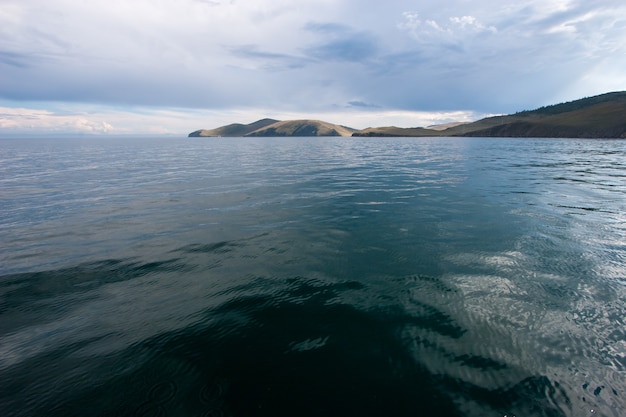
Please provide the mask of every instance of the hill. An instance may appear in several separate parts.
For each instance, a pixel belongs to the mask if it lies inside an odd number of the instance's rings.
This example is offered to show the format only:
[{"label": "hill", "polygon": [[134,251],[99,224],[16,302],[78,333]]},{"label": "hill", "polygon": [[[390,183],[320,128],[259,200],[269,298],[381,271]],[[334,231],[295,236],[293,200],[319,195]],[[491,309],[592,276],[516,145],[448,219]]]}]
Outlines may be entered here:
[{"label": "hill", "polygon": [[249,124],[241,124],[237,123],[224,126],[209,130],[198,130],[193,132],[188,135],[190,137],[242,137],[246,136],[251,137],[297,136],[351,136],[356,130],[351,128],[317,120],[297,120],[281,121],[265,118]]},{"label": "hill", "polygon": [[444,130],[449,128],[456,127],[462,125],[468,124],[470,122],[452,122],[450,123],[440,124],[428,126],[426,127],[427,129],[438,130]]},{"label": "hill", "polygon": [[244,136],[352,136],[376,137],[391,136],[426,136],[430,137],[445,136],[519,137],[592,138],[626,138],[626,92],[614,92],[600,95],[508,115],[485,118],[472,123],[452,123],[445,125],[438,125],[426,127],[401,128],[393,126],[383,127],[374,127],[358,130],[318,120],[296,120],[280,121],[272,119],[262,119],[249,124],[232,124],[209,130],[200,130],[190,133],[189,137],[210,136],[239,137]]},{"label": "hill", "polygon": [[353,133],[353,136],[364,137],[421,137],[444,136],[448,135],[442,135],[443,130],[438,130],[419,127],[409,128],[402,128],[394,126],[389,126],[385,127],[370,127]]},{"label": "hill", "polygon": [[465,136],[488,137],[544,137],[577,138],[626,138],[626,92],[615,92],[544,107],[535,110],[525,111],[510,115],[491,117],[467,124],[461,124],[444,129],[405,128],[389,127],[369,128],[356,132],[353,136]]},{"label": "hill", "polygon": [[626,92],[615,92],[555,105],[543,107],[532,111],[524,111],[513,115],[496,117],[481,120],[471,124],[448,129],[448,134],[454,131],[455,135],[469,136],[520,137],[554,137],[577,138],[626,138]]},{"label": "hill", "polygon": [[275,123],[279,121],[273,119],[265,118],[249,124],[241,124],[239,123],[231,124],[213,129],[207,130],[205,129],[194,131],[187,136],[191,137],[217,137],[221,136],[228,137],[238,137],[245,136],[254,131]]},{"label": "hill", "polygon": [[275,123],[262,128],[248,134],[247,136],[335,136],[351,136],[356,130],[351,128],[317,120],[290,120]]}]

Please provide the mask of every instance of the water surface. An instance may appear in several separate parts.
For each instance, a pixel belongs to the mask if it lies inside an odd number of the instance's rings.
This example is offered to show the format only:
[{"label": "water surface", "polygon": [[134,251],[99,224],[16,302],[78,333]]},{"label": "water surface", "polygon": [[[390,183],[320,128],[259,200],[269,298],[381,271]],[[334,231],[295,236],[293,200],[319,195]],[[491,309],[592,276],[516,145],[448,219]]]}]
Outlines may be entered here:
[{"label": "water surface", "polygon": [[0,414],[4,416],[348,416],[622,416],[626,410],[626,140],[448,138],[129,138],[47,139],[0,139]]}]

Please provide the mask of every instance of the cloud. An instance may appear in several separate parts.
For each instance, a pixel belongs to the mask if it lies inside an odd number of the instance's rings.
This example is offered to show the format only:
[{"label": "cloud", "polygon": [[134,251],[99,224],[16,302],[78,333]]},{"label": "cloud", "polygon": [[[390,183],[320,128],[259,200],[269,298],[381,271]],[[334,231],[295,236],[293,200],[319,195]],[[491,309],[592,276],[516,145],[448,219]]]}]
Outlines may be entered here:
[{"label": "cloud", "polygon": [[369,109],[376,108],[380,108],[380,106],[362,101],[358,100],[352,100],[354,101],[350,101],[347,103],[349,107],[364,108],[371,108]]},{"label": "cloud", "polygon": [[249,44],[251,45],[240,45],[229,48],[232,55],[236,56],[250,62],[259,63],[253,66],[253,68],[263,67],[263,68],[271,70],[283,70],[301,68],[311,61],[305,57],[265,51],[262,51],[258,45]]},{"label": "cloud", "polygon": [[357,33],[353,34],[349,34],[322,44],[306,49],[307,54],[315,58],[323,60],[336,61],[358,62],[363,63],[375,56],[378,49],[375,40],[365,33]]},{"label": "cloud", "polygon": [[348,25],[332,22],[308,22],[304,27],[304,30],[315,34],[316,39],[313,46],[304,48],[304,53],[308,56],[320,60],[354,62],[361,62],[365,63],[369,59],[377,55],[378,51],[377,40],[373,33],[363,30],[356,30]]},{"label": "cloud", "polygon": [[304,29],[308,31],[318,33],[326,36],[330,34],[342,34],[349,33],[353,30],[348,25],[340,23],[334,22],[327,22],[309,21],[304,25]]},{"label": "cloud", "polygon": [[[602,76],[609,68],[626,68],[626,5],[623,1],[541,0],[502,1],[424,0],[413,10],[402,0],[364,6],[356,0],[301,0],[296,3],[285,0],[139,0],[131,2],[119,0],[93,0],[89,2],[28,0],[1,0],[0,23],[0,100],[18,103],[73,103],[77,105],[108,107],[112,113],[118,107],[205,110],[217,115],[242,109],[259,109],[281,113],[296,109],[299,113],[345,111],[360,107],[356,103],[376,103],[379,111],[433,112],[467,110],[476,113],[498,113],[515,111],[613,90],[626,90],[622,75]],[[55,119],[68,128],[71,124]]]},{"label": "cloud", "polygon": [[21,54],[13,52],[0,52],[0,62],[2,64],[19,68],[25,68],[27,65],[27,57]]},{"label": "cloud", "polygon": [[471,16],[463,16],[461,17],[451,17],[449,21],[458,26],[463,30],[467,29],[472,30],[476,32],[482,32],[486,31],[490,32],[494,34],[497,33],[497,29],[493,26],[488,27],[479,22],[475,17]]},{"label": "cloud", "polygon": [[6,108],[0,107],[0,129],[6,132],[33,133],[53,133],[58,131],[76,133],[108,133],[115,130],[113,126],[99,117],[81,114],[58,114],[45,110],[21,108]]},{"label": "cloud", "polygon": [[468,15],[459,17],[453,16],[441,22],[433,19],[422,20],[418,12],[403,12],[404,20],[397,25],[399,29],[407,32],[416,40],[421,42],[445,43],[467,41],[468,36],[487,32],[495,35],[498,31],[494,25],[487,26],[480,22],[476,17]]}]

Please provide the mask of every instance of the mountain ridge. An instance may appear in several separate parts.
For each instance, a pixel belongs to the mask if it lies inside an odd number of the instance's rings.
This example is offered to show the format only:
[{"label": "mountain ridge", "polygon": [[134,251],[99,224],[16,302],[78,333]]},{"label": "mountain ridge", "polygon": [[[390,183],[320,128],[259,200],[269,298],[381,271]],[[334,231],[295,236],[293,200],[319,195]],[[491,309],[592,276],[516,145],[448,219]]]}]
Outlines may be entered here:
[{"label": "mountain ridge", "polygon": [[281,121],[251,132],[247,136],[257,137],[262,136],[351,136],[357,130],[346,127],[318,120],[300,119],[302,120],[295,120]]},{"label": "mountain ridge", "polygon": [[234,123],[213,129],[203,129],[195,131],[189,134],[189,137],[214,137],[225,136],[230,137],[245,136],[248,134],[272,124],[280,121],[268,118],[264,118],[249,124]]},{"label": "mountain ridge", "polygon": [[318,120],[303,119],[282,121],[265,118],[249,124],[241,124],[237,123],[208,130],[198,130],[190,133],[188,137],[201,137],[224,136],[228,137],[293,136],[344,136],[367,137],[391,137],[395,136],[416,137],[466,136],[499,137],[542,137],[565,138],[626,138],[626,91],[618,91],[542,107],[532,110],[525,110],[512,114],[485,118],[469,123],[453,123],[423,127],[403,128],[394,126],[378,127],[370,127],[359,130]]}]

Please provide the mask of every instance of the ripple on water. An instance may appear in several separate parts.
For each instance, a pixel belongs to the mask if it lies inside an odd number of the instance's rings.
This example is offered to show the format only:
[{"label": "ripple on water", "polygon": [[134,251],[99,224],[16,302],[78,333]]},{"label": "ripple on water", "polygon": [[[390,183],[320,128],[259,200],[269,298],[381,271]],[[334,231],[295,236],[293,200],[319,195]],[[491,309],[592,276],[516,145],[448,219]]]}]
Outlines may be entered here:
[{"label": "ripple on water", "polygon": [[299,138],[123,140],[101,138],[97,141],[60,138],[54,141],[3,141],[3,217],[0,223],[0,241],[7,243],[0,253],[0,415],[9,416],[111,415],[136,416],[374,415],[507,416],[618,416],[626,407],[625,283],[626,141],[612,141],[458,138]]}]

